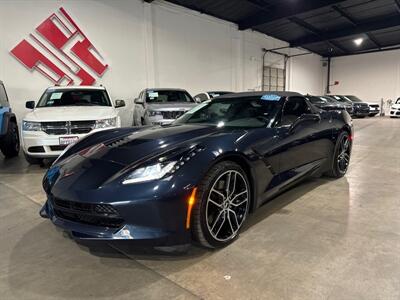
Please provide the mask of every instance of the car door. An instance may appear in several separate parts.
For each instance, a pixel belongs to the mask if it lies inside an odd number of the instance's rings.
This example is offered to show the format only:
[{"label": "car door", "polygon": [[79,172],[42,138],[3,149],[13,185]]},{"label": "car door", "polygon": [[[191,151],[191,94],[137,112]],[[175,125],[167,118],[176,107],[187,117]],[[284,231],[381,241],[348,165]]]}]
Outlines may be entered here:
[{"label": "car door", "polygon": [[325,132],[324,125],[328,120],[321,117],[320,112],[315,110],[306,100],[304,97],[296,96],[288,98],[283,107],[280,118],[276,125],[279,136],[279,169],[280,183],[298,179],[316,169],[323,164],[327,156],[329,145],[327,141],[331,138],[332,131]]}]

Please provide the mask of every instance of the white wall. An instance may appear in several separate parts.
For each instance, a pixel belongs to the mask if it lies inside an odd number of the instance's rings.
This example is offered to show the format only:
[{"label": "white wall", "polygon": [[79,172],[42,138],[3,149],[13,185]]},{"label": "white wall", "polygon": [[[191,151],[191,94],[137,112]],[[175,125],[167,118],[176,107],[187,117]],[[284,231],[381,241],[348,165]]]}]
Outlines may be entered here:
[{"label": "white wall", "polygon": [[[201,91],[216,89],[237,91],[260,90],[261,84],[261,70],[262,48],[286,47],[286,43],[256,32],[248,31],[237,31],[237,25],[161,1],[154,1],[151,5],[139,0],[78,0],[74,1],[60,0],[0,0],[0,79],[5,82],[13,108],[21,120],[26,111],[24,105],[26,100],[37,100],[45,88],[51,85],[50,81],[37,72],[30,72],[9,54],[10,50],[37,27],[45,18],[63,6],[103,55],[110,68],[97,83],[105,85],[114,99],[129,99],[131,104],[133,99],[145,87],[178,87],[185,88],[193,95]],[[290,59],[287,86],[292,90],[318,94],[322,93],[320,56],[314,55]],[[279,56],[267,55],[266,60],[267,64],[281,64],[282,60]],[[124,117],[127,125],[130,111]],[[133,109],[130,104],[127,109]]]},{"label": "white wall", "polygon": [[331,87],[331,94],[353,94],[366,101],[375,102],[380,102],[380,98],[389,99],[397,99],[400,95],[400,50],[383,52],[333,58],[331,64],[331,82],[339,81],[339,85]]}]

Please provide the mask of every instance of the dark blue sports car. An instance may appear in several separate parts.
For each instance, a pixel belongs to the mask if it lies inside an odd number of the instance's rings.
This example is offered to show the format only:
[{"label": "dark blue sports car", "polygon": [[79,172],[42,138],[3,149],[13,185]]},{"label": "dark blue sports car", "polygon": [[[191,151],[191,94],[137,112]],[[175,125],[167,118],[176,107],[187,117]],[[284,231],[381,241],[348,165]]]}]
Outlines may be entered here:
[{"label": "dark blue sports car", "polygon": [[266,201],[289,187],[310,176],[326,175],[337,178],[345,174],[349,165],[352,142],[352,125],[350,115],[344,110],[322,110],[316,107],[300,94],[287,92],[253,92],[226,95],[201,104],[188,112],[168,126],[113,129],[95,133],[66,149],[45,175],[43,183],[48,198],[40,214],[78,239],[117,240],[128,240],[141,245],[163,246],[188,244],[193,240],[209,248],[223,247],[235,239],[249,214]]}]

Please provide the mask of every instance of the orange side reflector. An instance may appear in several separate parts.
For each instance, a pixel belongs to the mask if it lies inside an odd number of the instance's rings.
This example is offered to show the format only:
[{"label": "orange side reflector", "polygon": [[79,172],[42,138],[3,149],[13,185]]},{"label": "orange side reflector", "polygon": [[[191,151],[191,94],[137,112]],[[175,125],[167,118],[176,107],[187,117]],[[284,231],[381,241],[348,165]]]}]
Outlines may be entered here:
[{"label": "orange side reflector", "polygon": [[190,229],[191,221],[191,212],[193,207],[195,203],[197,190],[197,187],[194,187],[190,196],[187,200],[188,207],[187,208],[187,214],[186,225],[186,229]]}]

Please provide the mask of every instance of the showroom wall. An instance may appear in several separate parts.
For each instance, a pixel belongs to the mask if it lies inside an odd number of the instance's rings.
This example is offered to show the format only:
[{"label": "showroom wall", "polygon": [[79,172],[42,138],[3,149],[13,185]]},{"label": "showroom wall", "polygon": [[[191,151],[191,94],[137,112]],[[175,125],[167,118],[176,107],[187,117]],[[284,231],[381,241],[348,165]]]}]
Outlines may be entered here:
[{"label": "showroom wall", "polygon": [[331,87],[331,94],[353,94],[367,101],[376,102],[380,102],[380,98],[389,99],[397,99],[400,95],[400,50],[349,56],[343,57],[333,58],[331,64],[331,82],[336,80],[339,81],[339,85]]},{"label": "showroom wall", "polygon": [[[201,91],[216,89],[238,91],[261,90],[261,70],[262,48],[286,47],[286,43],[253,31],[238,31],[236,25],[161,1],[154,1],[151,5],[140,0],[86,1],[25,0],[21,1],[1,0],[0,7],[0,79],[5,82],[14,109],[20,120],[26,112],[24,105],[26,100],[37,100],[45,88],[53,84],[46,77],[36,71],[30,71],[9,53],[22,39],[27,38],[40,23],[62,7],[67,11],[94,45],[101,55],[103,60],[109,67],[96,83],[105,85],[114,99],[128,99],[128,108],[121,117],[129,125],[133,100],[144,87],[178,87],[185,88],[193,95]],[[323,87],[321,58],[316,54],[291,59],[288,64],[287,87],[292,90],[320,94]],[[281,56],[268,54],[265,63],[272,65],[283,64]],[[54,64],[63,70],[63,65],[54,60]],[[8,16],[20,16],[15,19]]]}]

